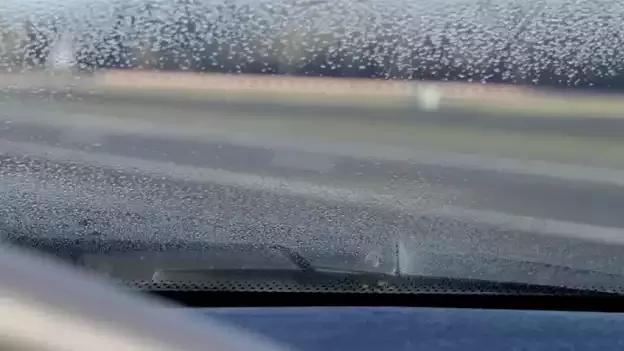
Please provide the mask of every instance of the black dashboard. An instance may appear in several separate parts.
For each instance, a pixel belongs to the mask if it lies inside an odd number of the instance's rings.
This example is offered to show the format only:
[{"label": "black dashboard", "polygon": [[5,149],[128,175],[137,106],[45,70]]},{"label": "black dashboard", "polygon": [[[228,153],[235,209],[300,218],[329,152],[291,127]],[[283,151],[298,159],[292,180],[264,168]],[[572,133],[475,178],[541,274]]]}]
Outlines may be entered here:
[{"label": "black dashboard", "polygon": [[563,350],[624,350],[624,314],[616,313],[533,311],[430,308],[389,308],[312,307],[308,308],[238,308],[192,309],[191,312],[225,321],[269,338],[295,350],[310,351],[356,350],[360,351],[441,350],[542,350],[546,351]]}]

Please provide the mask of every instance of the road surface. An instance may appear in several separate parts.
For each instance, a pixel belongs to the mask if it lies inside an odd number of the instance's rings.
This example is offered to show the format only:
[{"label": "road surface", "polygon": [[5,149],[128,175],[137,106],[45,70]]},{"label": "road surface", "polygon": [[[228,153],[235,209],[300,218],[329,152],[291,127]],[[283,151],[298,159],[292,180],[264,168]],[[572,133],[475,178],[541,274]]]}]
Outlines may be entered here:
[{"label": "road surface", "polygon": [[34,105],[54,111],[82,111],[87,113],[114,114],[126,114],[129,110],[148,111],[149,115],[185,110],[187,115],[194,116],[199,111],[215,113],[224,116],[249,117],[273,117],[278,116],[298,119],[331,120],[339,119],[354,121],[386,121],[394,123],[409,123],[416,121],[423,124],[435,126],[455,126],[474,127],[498,130],[554,133],[572,136],[591,136],[619,138],[624,136],[624,117],[595,116],[577,117],[515,115],[508,113],[501,119],[501,113],[470,112],[449,108],[437,111],[424,111],[418,108],[417,104],[403,104],[390,108],[386,106],[375,108],[371,106],[356,107],[352,104],[342,106],[338,104],[322,106],[304,102],[287,102],[281,103],[233,100],[232,101],[208,99],[202,100],[161,99],[145,96],[111,94],[113,95],[83,93],[79,95],[65,92],[43,92],[17,93],[3,92],[0,96],[0,102],[5,110],[19,111]]},{"label": "road surface", "polygon": [[[147,124],[125,119],[112,108],[102,115],[96,107],[89,116],[40,111],[12,107],[3,110],[0,119],[0,188],[4,204],[0,210],[3,231],[31,235],[143,238],[161,240],[181,237],[216,241],[247,240],[322,247],[336,245],[376,248],[397,237],[408,238],[412,252],[434,252],[448,255],[475,254],[530,260],[624,274],[624,217],[619,215],[624,207],[624,187],[618,170],[596,169],[585,178],[581,172],[542,169],[525,161],[506,160],[497,168],[498,159],[470,165],[466,158],[448,158],[459,162],[436,162],[437,157],[417,157],[409,162],[376,158],[362,158],[361,153],[374,145],[341,144],[313,146],[312,140],[297,142],[284,136],[284,142],[265,140],[249,131],[244,141],[217,137],[209,127],[198,122],[187,131],[174,123],[184,117],[185,109],[179,108],[174,116],[163,112]],[[414,149],[413,154],[424,155],[423,151]]]},{"label": "road surface", "polygon": [[320,106],[304,102],[287,102],[281,103],[234,100],[185,100],[164,98],[160,99],[147,96],[113,94],[109,95],[84,93],[79,95],[60,91],[58,92],[31,92],[25,93],[7,92],[0,95],[0,102],[5,109],[22,109],[26,106],[33,107],[33,103],[54,110],[61,111],[66,109],[88,111],[97,111],[102,114],[121,113],[134,109],[160,113],[164,110],[185,110],[192,115],[191,110],[217,112],[221,115],[249,116],[285,116],[289,118],[301,118],[319,120],[341,119],[363,121],[389,121],[395,123],[409,123],[414,121],[435,126],[445,126],[449,125],[501,130],[564,134],[572,136],[592,136],[618,138],[624,136],[624,118],[616,116],[611,117],[603,115],[581,117],[543,116],[526,116],[521,114],[515,115],[508,113],[502,119],[500,113],[470,112],[448,108],[436,111],[424,111],[418,108],[417,104],[403,104],[390,108],[386,106],[375,108],[371,106],[356,107],[352,104],[342,106],[339,104]]}]

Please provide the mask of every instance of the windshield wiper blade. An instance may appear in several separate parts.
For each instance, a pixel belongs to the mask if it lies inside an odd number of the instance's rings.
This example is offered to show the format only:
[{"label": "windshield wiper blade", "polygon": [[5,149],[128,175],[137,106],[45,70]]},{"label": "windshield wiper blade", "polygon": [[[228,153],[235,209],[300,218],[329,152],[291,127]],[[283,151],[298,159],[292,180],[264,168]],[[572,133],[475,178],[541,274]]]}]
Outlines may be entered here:
[{"label": "windshield wiper blade", "polygon": [[402,274],[400,263],[401,246],[397,245],[394,252],[394,269],[390,272],[384,272],[316,266],[297,250],[281,245],[272,245],[268,248],[279,251],[291,261],[298,269],[225,269],[199,268],[185,269],[157,269],[153,276],[153,283],[164,289],[170,283],[192,283],[209,290],[214,286],[218,290],[229,289],[237,291],[257,290],[278,291],[308,291],[350,293],[403,293],[416,294],[431,293],[480,294],[541,295],[622,295],[618,293],[589,288],[557,286],[518,282],[456,277]]},{"label": "windshield wiper blade", "polygon": [[310,271],[315,270],[312,263],[308,259],[302,255],[297,251],[283,245],[271,245],[267,248],[276,250],[282,253],[286,257],[294,264],[303,271]]},{"label": "windshield wiper blade", "polygon": [[379,272],[375,271],[314,266],[307,258],[297,251],[281,245],[273,245],[269,247],[285,255],[299,269],[217,269],[200,267],[188,269],[157,269],[153,275],[151,288],[166,289],[169,283],[177,286],[181,283],[190,283],[202,289],[209,290],[258,291],[307,291],[347,293],[399,293],[420,294],[435,293],[474,294],[547,295],[622,295],[618,293],[602,291],[597,289],[559,286],[469,278],[401,274],[400,269],[399,247],[397,246],[395,268],[392,272]]},{"label": "windshield wiper blade", "polygon": [[398,277],[398,274],[362,270],[315,266],[312,262],[298,251],[283,245],[267,245],[267,249],[278,251],[294,264],[297,269],[286,268],[282,269],[259,269],[249,268],[231,269],[205,268],[199,267],[195,268],[175,269],[162,268],[156,270],[152,278],[153,282],[198,282],[225,279],[231,281],[249,280],[254,282],[270,280],[275,281],[289,281],[307,285],[336,283],[345,284],[351,284],[380,285],[389,279]]},{"label": "windshield wiper blade", "polygon": [[[65,259],[69,262],[97,272],[103,267],[106,275],[119,280],[133,288],[145,291],[156,290],[172,290],[191,287],[196,290],[231,291],[289,291],[406,293],[411,294],[442,292],[476,294],[557,295],[600,294],[622,295],[596,285],[568,286],[495,280],[448,274],[444,276],[412,274],[405,251],[398,245],[384,256],[385,264],[377,268],[356,262],[362,258],[348,255],[347,264],[341,264],[343,253],[329,260],[316,258],[317,250],[311,257],[289,246],[243,243],[216,243],[185,241],[163,243],[122,240],[99,240],[91,238],[54,238],[20,237],[9,242]],[[271,263],[264,259],[274,259],[275,255],[266,255],[266,249],[278,254],[284,261]],[[256,254],[261,254],[257,260],[249,259]]]},{"label": "windshield wiper blade", "polygon": [[331,286],[336,288],[342,286],[342,290],[350,290],[355,287],[360,288],[364,286],[370,287],[379,286],[388,286],[395,276],[390,274],[350,270],[315,269],[302,270],[284,269],[156,269],[151,281],[156,284],[181,283],[190,283],[207,287],[214,285],[224,286],[235,285],[240,287],[267,286],[272,285],[279,289],[279,285],[286,286]]}]

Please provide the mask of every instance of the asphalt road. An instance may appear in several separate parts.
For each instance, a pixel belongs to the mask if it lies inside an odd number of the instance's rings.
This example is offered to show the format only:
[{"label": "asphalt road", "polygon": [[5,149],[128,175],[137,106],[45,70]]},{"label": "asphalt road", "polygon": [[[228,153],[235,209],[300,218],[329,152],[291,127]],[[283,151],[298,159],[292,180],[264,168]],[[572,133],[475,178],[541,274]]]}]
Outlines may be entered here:
[{"label": "asphalt road", "polygon": [[415,104],[401,104],[393,107],[383,106],[376,108],[369,105],[358,107],[351,104],[343,105],[337,104],[325,106],[303,102],[264,103],[256,101],[202,99],[156,98],[148,96],[113,94],[81,94],[51,91],[53,92],[14,93],[4,93],[0,95],[0,102],[5,110],[21,110],[26,106],[38,105],[43,108],[59,111],[69,109],[109,114],[122,113],[129,110],[147,111],[150,115],[163,113],[174,114],[182,109],[188,114],[198,111],[216,113],[224,116],[245,117],[254,117],[263,116],[313,119],[318,121],[337,119],[364,122],[384,120],[390,123],[409,123],[414,121],[434,126],[453,126],[512,131],[550,133],[573,136],[578,136],[618,138],[624,137],[624,118],[602,116],[570,117],[537,115],[533,116],[493,113],[473,111],[468,113],[462,109],[446,108],[436,111],[424,111]]},{"label": "asphalt road", "polygon": [[[2,228],[6,232],[40,236],[75,236],[163,240],[185,238],[198,240],[276,242],[291,245],[321,247],[381,248],[396,237],[408,238],[411,251],[423,256],[423,265],[436,272],[455,268],[435,266],[425,262],[429,252],[447,255],[480,255],[528,260],[623,273],[624,218],[619,215],[624,207],[624,187],[609,182],[587,181],[441,165],[380,161],[325,153],[303,152],[298,148],[241,145],[221,140],[166,137],[167,133],[135,133],[130,124],[118,126],[117,132],[109,127],[117,123],[79,128],[60,118],[49,124],[5,109],[0,132],[0,173]],[[111,109],[102,119],[110,118],[115,112]]]},{"label": "asphalt road", "polygon": [[[211,135],[202,139],[196,135],[186,138],[184,134],[174,134],[174,130],[162,131],[173,126],[160,127],[159,134],[129,131],[131,123],[116,126],[117,130],[109,128],[116,123],[91,126],[86,124],[79,127],[70,120],[48,125],[14,116],[0,119],[0,140],[38,144],[43,150],[47,147],[98,153],[162,163],[173,163],[180,166],[218,169],[243,174],[250,174],[338,187],[359,187],[384,193],[403,194],[419,198],[424,206],[450,205],[476,209],[495,210],[516,215],[551,219],[602,226],[624,228],[624,216],[618,215],[624,206],[624,186],[541,175],[531,175],[493,171],[464,165],[454,166],[453,162],[436,164],[361,158],[362,154],[371,156],[365,151],[356,156],[350,156],[346,148],[359,148],[357,144],[326,145],[321,149],[306,152],[307,147],[301,147],[302,141],[292,140],[279,144],[266,144],[266,140],[229,140],[201,131],[199,135]],[[525,161],[517,160],[518,168],[530,167]]]}]

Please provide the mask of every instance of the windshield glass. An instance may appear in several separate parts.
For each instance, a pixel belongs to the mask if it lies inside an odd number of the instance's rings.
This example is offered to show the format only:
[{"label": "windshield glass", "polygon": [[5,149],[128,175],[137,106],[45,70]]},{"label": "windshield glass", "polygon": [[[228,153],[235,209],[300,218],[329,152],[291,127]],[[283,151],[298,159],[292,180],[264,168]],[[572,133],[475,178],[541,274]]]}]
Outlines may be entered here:
[{"label": "windshield glass", "polygon": [[[96,0],[9,0],[0,4],[0,229],[4,237],[83,239],[132,243],[176,243],[178,251],[190,250],[188,243],[281,245],[308,258],[309,264],[381,272],[409,274],[576,286],[589,283],[559,276],[554,266],[580,272],[600,272],[616,277],[604,284],[624,287],[624,215],[624,101],[622,3],[612,0],[474,0],[414,1],[352,0]],[[212,254],[210,259],[230,268],[274,268],[268,255]],[[158,261],[160,266],[207,268],[206,254],[174,256]],[[143,256],[125,255],[129,268]],[[100,259],[97,252],[90,252],[87,261]],[[517,273],[531,262],[530,272]]]}]

